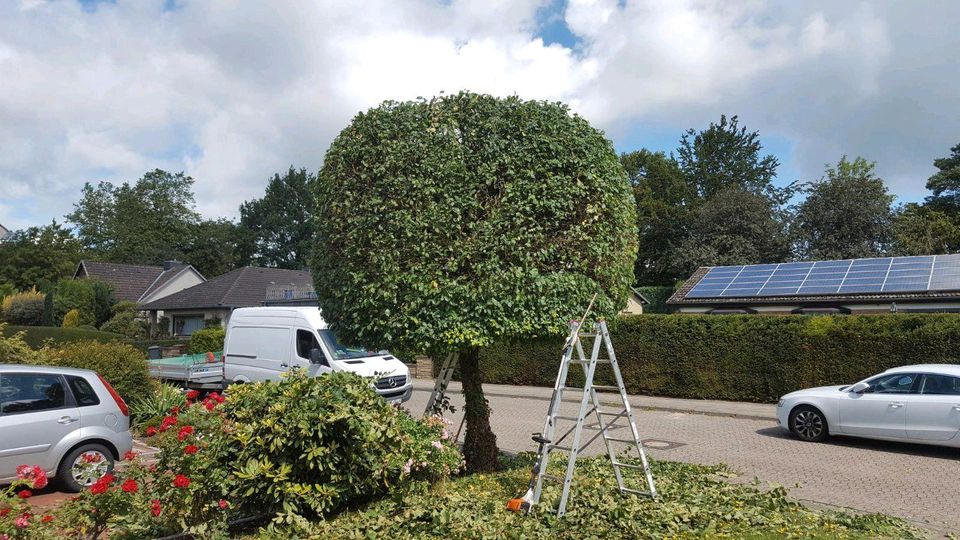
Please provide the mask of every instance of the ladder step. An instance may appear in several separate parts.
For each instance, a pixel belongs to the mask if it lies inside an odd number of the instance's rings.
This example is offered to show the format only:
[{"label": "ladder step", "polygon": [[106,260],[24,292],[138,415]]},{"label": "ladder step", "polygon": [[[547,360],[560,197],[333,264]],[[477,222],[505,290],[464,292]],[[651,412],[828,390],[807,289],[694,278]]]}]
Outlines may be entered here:
[{"label": "ladder step", "polygon": [[644,491],[631,489],[629,488],[628,488],[623,487],[619,488],[621,492],[625,492],[630,493],[647,496],[652,496],[650,492],[648,491]]},{"label": "ladder step", "polygon": [[618,392],[618,394],[621,390],[618,386],[600,385],[593,385],[593,389],[598,390],[605,391]]},{"label": "ladder step", "polygon": [[[570,363],[580,364],[584,365],[588,365],[592,362],[589,360],[570,360]],[[610,359],[597,359],[597,363],[600,364],[608,364],[610,363]]]},{"label": "ladder step", "polygon": [[583,338],[584,337],[595,337],[599,334],[591,332],[581,332],[580,334],[579,332],[579,337]]},{"label": "ladder step", "polygon": [[559,445],[551,444],[546,445],[551,449],[557,449],[567,451],[569,452],[572,451],[572,447],[568,446]]},{"label": "ladder step", "polygon": [[601,415],[612,416],[626,416],[626,410],[618,411],[619,412],[607,411],[597,409],[596,412]]},{"label": "ladder step", "polygon": [[606,437],[606,440],[610,441],[626,443],[633,444],[638,444],[638,441],[637,441],[633,439],[628,439],[612,437]]},{"label": "ladder step", "polygon": [[637,470],[644,470],[644,467],[641,465],[636,465],[617,462],[613,461],[615,462],[612,462],[614,466],[619,467],[624,467]]},{"label": "ladder step", "polygon": [[554,419],[562,420],[575,421],[580,421],[579,417],[566,416],[556,415],[555,414]]}]

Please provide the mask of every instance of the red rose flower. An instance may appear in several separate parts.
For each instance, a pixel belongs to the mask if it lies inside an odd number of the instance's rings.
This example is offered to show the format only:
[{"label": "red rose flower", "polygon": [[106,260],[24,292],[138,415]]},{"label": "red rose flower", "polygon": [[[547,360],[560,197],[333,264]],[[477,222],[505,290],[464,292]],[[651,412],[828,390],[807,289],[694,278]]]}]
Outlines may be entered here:
[{"label": "red rose flower", "polygon": [[138,457],[137,453],[131,450],[126,452],[123,457],[123,460],[129,461],[133,461],[134,460]]},{"label": "red rose flower", "polygon": [[50,515],[44,515],[41,520],[44,523],[49,523],[53,521],[54,519],[54,517]]},{"label": "red rose flower", "polygon": [[191,426],[183,426],[179,431],[177,436],[178,440],[182,441],[194,432],[194,428]]},{"label": "red rose flower", "polygon": [[157,430],[154,426],[150,426],[146,429],[145,434],[149,437],[151,437],[157,434]]},{"label": "red rose flower", "polygon": [[229,506],[229,502],[223,499],[220,499],[218,503],[219,508],[223,510],[227,509]]},{"label": "red rose flower", "polygon": [[183,475],[177,474],[173,481],[173,485],[178,488],[185,488],[189,486],[191,482],[189,478]]},{"label": "red rose flower", "polygon": [[138,490],[138,485],[136,481],[132,479],[128,479],[121,485],[121,489],[125,492],[130,493],[136,493]]},{"label": "red rose flower", "polygon": [[203,403],[204,407],[209,411],[212,411],[216,406],[217,404],[218,403],[212,400],[208,400]]},{"label": "red rose flower", "polygon": [[44,488],[48,484],[48,480],[46,474],[43,469],[38,466],[33,466],[32,475],[33,473],[33,489],[40,489]]},{"label": "red rose flower", "polygon": [[225,398],[216,392],[212,392],[207,398],[218,403],[223,403],[225,400]]},{"label": "red rose flower", "polygon": [[11,508],[7,507],[0,509],[0,517],[4,517],[8,515],[11,512]]},{"label": "red rose flower", "polygon": [[25,489],[18,492],[17,496],[22,499],[26,499],[32,496],[33,495],[31,491]]},{"label": "red rose flower", "polygon": [[176,417],[170,416],[166,416],[162,421],[159,429],[161,432],[166,430],[175,425],[176,425],[177,421]]},{"label": "red rose flower", "polygon": [[180,411],[180,407],[178,406],[173,406],[170,411],[170,414],[174,416],[178,415]]},{"label": "red rose flower", "polygon": [[106,473],[97,481],[102,482],[108,485],[112,483],[115,479],[115,476],[111,473]]},{"label": "red rose flower", "polygon": [[105,493],[108,490],[109,484],[100,481],[96,481],[90,488],[91,493],[97,495]]},{"label": "red rose flower", "polygon": [[199,391],[195,390],[189,390],[186,394],[186,399],[191,401],[196,399],[200,395]]},{"label": "red rose flower", "polygon": [[151,513],[154,517],[158,517],[161,513],[162,508],[159,500],[153,499],[151,502]]},{"label": "red rose flower", "polygon": [[196,454],[198,452],[199,448],[195,445],[189,444],[191,445],[187,445],[184,449],[184,453],[188,455]]}]

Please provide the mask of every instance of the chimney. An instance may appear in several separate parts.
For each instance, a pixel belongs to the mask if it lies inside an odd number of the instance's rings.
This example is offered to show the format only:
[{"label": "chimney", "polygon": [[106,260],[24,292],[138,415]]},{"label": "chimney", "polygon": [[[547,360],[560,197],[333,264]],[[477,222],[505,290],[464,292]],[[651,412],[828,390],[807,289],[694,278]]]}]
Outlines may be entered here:
[{"label": "chimney", "polygon": [[183,264],[183,263],[179,261],[174,259],[175,260],[167,260],[163,262],[163,269],[166,271]]}]

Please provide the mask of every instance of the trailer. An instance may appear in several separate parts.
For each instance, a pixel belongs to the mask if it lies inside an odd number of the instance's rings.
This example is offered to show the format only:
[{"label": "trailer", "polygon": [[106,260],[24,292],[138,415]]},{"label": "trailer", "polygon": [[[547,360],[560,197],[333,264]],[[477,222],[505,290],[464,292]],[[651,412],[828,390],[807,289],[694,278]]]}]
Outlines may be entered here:
[{"label": "trailer", "polygon": [[149,372],[152,377],[187,388],[201,390],[212,390],[221,391],[225,388],[224,365],[221,352],[190,354],[173,357],[148,359]]}]

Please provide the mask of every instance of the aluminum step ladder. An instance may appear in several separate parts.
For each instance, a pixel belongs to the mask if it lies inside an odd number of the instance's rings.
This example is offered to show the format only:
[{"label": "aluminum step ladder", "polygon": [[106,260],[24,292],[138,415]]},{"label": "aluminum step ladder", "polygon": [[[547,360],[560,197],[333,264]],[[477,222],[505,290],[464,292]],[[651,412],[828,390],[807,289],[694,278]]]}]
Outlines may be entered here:
[{"label": "aluminum step ladder", "polygon": [[455,352],[447,354],[436,379],[435,386],[429,398],[425,409],[424,416],[436,415],[442,415],[443,411],[453,409],[449,404],[448,399],[446,394],[448,386],[458,365],[458,354]]},{"label": "aluminum step ladder", "polygon": [[[532,480],[532,496],[523,507],[528,512],[540,501],[544,481],[562,482],[562,490],[556,513],[559,518],[565,514],[570,493],[578,454],[598,437],[603,437],[620,493],[644,495],[653,498],[657,496],[653,478],[612,345],[606,322],[601,320],[594,324],[592,332],[581,332],[582,322],[571,321],[571,331],[566,341],[543,432],[534,435],[533,440],[540,443]],[[551,452],[557,450],[568,452],[565,475],[561,477],[547,474]],[[576,417],[560,415],[560,409],[565,391],[579,391],[580,396],[578,413]],[[641,465],[619,462],[613,443],[629,443],[637,452]],[[624,470],[642,470],[646,481],[646,490],[630,488],[625,483]],[[598,365],[610,365],[616,382],[615,386],[595,385],[594,380]],[[566,385],[571,364],[579,365],[584,369],[584,387],[575,387]],[[581,444],[585,423],[592,414],[596,418],[599,433],[585,443]],[[617,438],[610,431],[618,419],[626,419],[630,428],[631,438]],[[618,405],[622,404],[622,409],[612,410],[603,407],[600,396],[616,398]],[[559,437],[558,422],[571,421],[575,424]],[[590,356],[585,355],[582,338],[593,338]],[[573,436],[568,444],[563,444],[568,436]],[[605,351],[605,358],[599,355]]]}]

